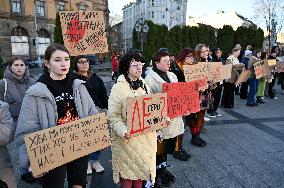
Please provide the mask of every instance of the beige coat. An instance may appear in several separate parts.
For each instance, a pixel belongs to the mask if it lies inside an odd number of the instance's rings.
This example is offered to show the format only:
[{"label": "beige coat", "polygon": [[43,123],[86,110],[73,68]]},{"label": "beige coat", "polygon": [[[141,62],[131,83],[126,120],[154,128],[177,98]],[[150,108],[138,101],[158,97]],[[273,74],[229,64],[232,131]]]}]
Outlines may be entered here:
[{"label": "beige coat", "polygon": [[239,62],[238,58],[237,58],[232,55],[228,57],[225,64],[227,65],[228,64],[232,64],[231,78],[230,79],[226,79],[225,82],[234,83],[236,82],[239,76],[239,75],[238,71],[242,69],[242,68],[246,66],[244,64]]},{"label": "beige coat", "polygon": [[[172,123],[168,127],[161,129],[163,139],[166,139],[173,138],[184,133],[184,124],[181,116],[176,118],[172,119]],[[162,93],[162,84],[165,83],[166,83],[158,74],[151,69],[147,75],[145,79],[145,81],[147,84],[151,89],[151,93]],[[171,82],[172,83],[178,82],[178,80],[175,74],[171,72],[167,72],[167,75]]]},{"label": "beige coat", "polygon": [[[133,97],[145,95],[147,93],[141,87],[135,91],[131,89],[128,83],[123,75],[120,75],[116,83],[113,87],[111,91],[108,103],[108,110],[107,115],[110,126],[112,130],[112,154],[113,176],[114,182],[118,184],[120,176],[125,179],[136,180],[140,179],[143,180],[150,180],[155,181],[156,171],[156,161],[157,141],[157,137],[156,132],[151,132],[131,138],[127,142],[124,138],[125,133],[127,133],[126,116],[127,118],[126,109],[127,111],[126,100],[127,97]],[[148,86],[146,86],[149,93],[150,90]]]}]

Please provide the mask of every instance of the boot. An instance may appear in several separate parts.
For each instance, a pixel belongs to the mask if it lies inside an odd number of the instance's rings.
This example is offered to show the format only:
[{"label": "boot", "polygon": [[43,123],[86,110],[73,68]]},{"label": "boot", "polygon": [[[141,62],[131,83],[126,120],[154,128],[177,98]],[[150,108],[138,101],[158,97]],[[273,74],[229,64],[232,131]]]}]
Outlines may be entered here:
[{"label": "boot", "polygon": [[206,142],[200,138],[198,134],[194,134],[196,135],[192,135],[191,144],[199,147],[203,147],[206,146]]},{"label": "boot", "polygon": [[157,169],[156,174],[156,180],[154,186],[155,187],[157,188],[162,187],[170,187],[171,183],[171,182],[163,173],[163,168],[159,168],[161,169]]},{"label": "boot", "polygon": [[265,102],[260,98],[262,97],[257,97],[257,98],[256,102],[260,104],[264,104]]},{"label": "boot", "polygon": [[162,169],[161,167],[161,172],[162,176],[165,176],[170,182],[171,183],[175,183],[176,179],[174,175],[169,172],[166,168],[167,167],[163,167]]},{"label": "boot", "polygon": [[207,142],[200,137],[200,133],[198,133],[198,136],[202,143],[206,146],[207,144]]},{"label": "boot", "polygon": [[173,157],[182,161],[188,161],[189,158],[191,158],[191,155],[186,152],[182,147],[180,150],[181,151],[175,151],[174,150]]}]

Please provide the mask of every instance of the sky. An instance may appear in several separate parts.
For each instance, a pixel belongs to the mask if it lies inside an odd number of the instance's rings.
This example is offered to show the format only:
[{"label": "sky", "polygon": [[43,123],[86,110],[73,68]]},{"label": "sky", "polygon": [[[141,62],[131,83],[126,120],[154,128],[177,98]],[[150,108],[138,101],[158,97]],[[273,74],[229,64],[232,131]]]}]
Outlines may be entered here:
[{"label": "sky", "polygon": [[[254,10],[253,5],[255,0],[188,0],[187,5],[187,16],[198,17],[209,14],[215,13],[220,10],[226,11],[225,12],[234,10],[235,11],[245,17],[251,20],[254,14]],[[134,1],[135,0],[109,0],[109,4],[110,14],[113,15],[117,14],[122,16],[123,15],[122,8],[127,4]]]}]

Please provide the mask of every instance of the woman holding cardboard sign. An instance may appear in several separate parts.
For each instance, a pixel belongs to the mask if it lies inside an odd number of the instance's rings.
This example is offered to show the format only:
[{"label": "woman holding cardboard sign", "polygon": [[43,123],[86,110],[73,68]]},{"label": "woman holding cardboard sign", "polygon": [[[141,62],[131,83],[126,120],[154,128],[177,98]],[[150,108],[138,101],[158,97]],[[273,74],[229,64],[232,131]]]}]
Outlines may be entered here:
[{"label": "woman holding cardboard sign", "polygon": [[155,131],[146,133],[133,137],[127,134],[127,104],[126,99],[129,97],[136,97],[149,94],[150,90],[141,76],[142,72],[143,63],[141,63],[142,57],[138,53],[127,54],[119,61],[119,73],[122,74],[118,77],[117,82],[113,87],[110,94],[108,104],[108,117],[109,123],[112,129],[112,156],[113,178],[114,182],[116,183],[120,182],[122,188],[142,188],[142,181],[145,180],[150,184],[155,182],[156,170],[156,157],[155,159],[157,148],[156,144],[157,142],[157,135]]},{"label": "woman holding cardboard sign", "polygon": [[[188,160],[189,156],[185,151],[181,151],[181,146],[179,136],[184,133],[184,125],[182,117],[172,118],[172,123],[168,127],[161,129],[163,141],[158,143],[157,156],[157,183],[163,186],[170,186],[170,184],[175,182],[175,178],[167,169],[167,154],[174,154],[176,150],[181,152],[185,156],[185,160]],[[162,50],[155,53],[152,60],[153,64],[153,69],[150,70],[145,79],[146,83],[151,87],[151,93],[163,93],[162,87],[163,83],[170,83],[179,82],[175,74],[169,71],[170,65],[170,61],[169,54],[166,50]]]},{"label": "woman holding cardboard sign", "polygon": [[232,64],[231,78],[230,79],[226,79],[224,83],[224,87],[222,99],[222,106],[225,108],[233,108],[234,106],[234,95],[235,87],[236,89],[235,83],[237,80],[239,75],[238,70],[240,70],[244,68],[246,66],[242,63],[240,63],[238,58],[240,54],[240,48],[238,47],[236,47],[232,49],[232,55],[227,58],[226,63],[227,64]]},{"label": "woman holding cardboard sign", "polygon": [[257,91],[258,85],[259,80],[257,79],[256,78],[254,67],[254,64],[262,60],[260,59],[261,55],[261,50],[255,50],[249,60],[248,65],[248,70],[252,71],[251,72],[251,74],[248,80],[249,84],[249,91],[246,104],[248,106],[253,107],[257,106],[257,104],[255,100],[255,96]]},{"label": "woman holding cardboard sign", "polygon": [[[26,147],[24,143],[24,136],[30,133],[49,128],[57,125],[61,125],[69,122],[95,114],[98,112],[85,86],[83,85],[84,81],[78,79],[74,79],[71,73],[69,73],[70,63],[70,57],[69,52],[66,47],[60,44],[53,44],[46,49],[45,54],[45,64],[48,69],[39,79],[36,84],[29,88],[24,98],[19,118],[15,136],[16,140],[19,145],[19,154],[21,173],[24,175],[32,173]],[[86,186],[87,182],[87,177],[86,173],[88,164],[88,155],[80,158],[56,168],[44,174],[34,177],[38,179],[44,188],[63,188],[65,184],[65,178],[67,173],[68,186],[74,188],[81,188]]]},{"label": "woman holding cardboard sign", "polygon": [[[204,123],[203,118],[204,120],[204,116],[202,116],[200,112],[196,113],[192,113],[189,115],[184,117],[184,124],[190,127],[191,134],[192,136],[191,143],[196,146],[202,147],[206,145],[206,144],[204,140],[200,138],[199,133],[200,133],[201,123]],[[186,65],[191,65],[195,64],[194,59],[195,50],[188,48],[184,48],[179,54],[177,58],[177,62],[180,68],[183,70],[183,66]],[[178,81],[185,82],[185,79],[181,80]],[[200,117],[200,118],[198,122],[198,117]],[[184,79],[184,74],[183,77]]]}]

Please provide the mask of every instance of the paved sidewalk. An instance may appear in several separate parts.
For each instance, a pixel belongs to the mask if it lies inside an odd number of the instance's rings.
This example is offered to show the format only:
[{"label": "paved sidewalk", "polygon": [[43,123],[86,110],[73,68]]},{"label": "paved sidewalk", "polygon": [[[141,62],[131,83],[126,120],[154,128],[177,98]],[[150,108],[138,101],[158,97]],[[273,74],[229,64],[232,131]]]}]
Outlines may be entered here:
[{"label": "paved sidewalk", "polygon": [[[235,109],[229,110],[220,108],[219,111],[223,116],[218,118],[212,118],[210,122],[206,123],[207,133],[201,135],[208,143],[207,147],[203,148],[195,147],[190,144],[190,137],[189,129],[186,128],[184,140],[184,147],[193,157],[187,162],[178,161],[170,156],[168,162],[170,166],[169,170],[176,176],[177,180],[171,187],[176,188],[188,188],[192,187],[197,188],[214,187],[244,187],[251,188],[268,187],[279,188],[284,187],[284,112],[283,108],[284,104],[284,95],[278,94],[278,100],[265,99],[266,103],[253,108],[245,106],[245,100],[240,100],[239,96],[235,96]],[[89,177],[91,179],[89,187],[97,187],[106,188],[119,187],[112,183],[110,150],[102,153],[101,160],[106,170],[103,175],[95,174]],[[276,87],[279,93],[279,86]]]},{"label": "paved sidewalk", "polygon": [[[222,115],[222,117],[212,118],[211,121],[206,123],[206,127],[209,133],[201,134],[201,137],[207,141],[208,145],[204,148],[195,147],[190,144],[191,135],[187,126],[184,138],[184,147],[193,157],[187,162],[179,161],[169,156],[168,164],[170,165],[169,169],[176,177],[176,183],[171,186],[173,188],[190,188],[221,187],[228,188],[235,187],[256,188],[263,187],[284,188],[284,95],[277,94],[278,100],[265,99],[266,103],[253,108],[245,106],[245,100],[240,100],[239,96],[235,96],[235,108],[231,110],[221,108],[218,110]],[[110,149],[103,151],[100,160],[106,171],[101,174],[95,174],[88,176],[88,188],[114,188],[120,186],[113,184],[112,178],[111,155]],[[103,77],[109,93],[113,83],[110,77]],[[29,186],[25,184],[23,188],[39,187],[37,186]],[[278,84],[276,88],[278,92],[280,91]]]}]

